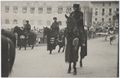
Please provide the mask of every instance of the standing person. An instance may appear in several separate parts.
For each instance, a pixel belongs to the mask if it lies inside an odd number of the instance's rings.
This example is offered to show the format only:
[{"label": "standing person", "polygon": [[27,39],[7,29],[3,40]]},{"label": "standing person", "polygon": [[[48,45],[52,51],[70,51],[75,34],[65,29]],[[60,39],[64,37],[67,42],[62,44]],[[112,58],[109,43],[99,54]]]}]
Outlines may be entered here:
[{"label": "standing person", "polygon": [[26,24],[24,26],[24,30],[28,33],[29,33],[31,29],[31,25],[30,25],[28,20],[26,20]]},{"label": "standing person", "polygon": [[74,10],[70,15],[70,17],[74,18],[76,22],[76,25],[80,35],[80,45],[84,45],[84,39],[85,41],[84,37],[85,39],[84,34],[85,32],[83,22],[83,12],[81,12],[81,10],[79,9],[81,9],[79,5],[80,4],[74,4],[73,6],[73,10]]}]

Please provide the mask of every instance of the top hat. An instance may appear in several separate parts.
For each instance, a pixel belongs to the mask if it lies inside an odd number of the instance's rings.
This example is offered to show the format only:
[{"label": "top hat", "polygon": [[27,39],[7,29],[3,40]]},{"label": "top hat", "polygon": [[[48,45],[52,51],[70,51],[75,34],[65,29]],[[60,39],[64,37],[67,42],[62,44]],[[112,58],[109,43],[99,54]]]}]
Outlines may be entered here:
[{"label": "top hat", "polygon": [[73,4],[73,8],[79,8],[80,7],[79,4]]}]

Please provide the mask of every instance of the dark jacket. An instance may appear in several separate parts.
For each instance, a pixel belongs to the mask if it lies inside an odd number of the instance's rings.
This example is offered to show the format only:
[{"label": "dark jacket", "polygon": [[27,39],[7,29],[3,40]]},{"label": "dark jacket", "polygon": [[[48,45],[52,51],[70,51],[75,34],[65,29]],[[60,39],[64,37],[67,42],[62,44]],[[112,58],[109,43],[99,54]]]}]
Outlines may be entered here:
[{"label": "dark jacket", "polygon": [[51,26],[51,29],[56,32],[58,33],[59,31],[59,23],[57,22],[53,22]]},{"label": "dark jacket", "polygon": [[24,30],[29,32],[31,29],[31,25],[29,24],[25,24],[24,29]]},{"label": "dark jacket", "polygon": [[83,13],[80,11],[75,11],[71,13],[70,16],[71,18],[72,16],[75,20],[77,24],[77,28],[78,28],[80,32],[84,32],[83,17]]},{"label": "dark jacket", "polygon": [[80,38],[80,44],[86,42],[84,41],[85,39],[85,32],[83,22],[83,13],[80,11],[73,11],[70,15],[71,18],[72,16],[75,20],[77,25],[76,25],[79,32]]}]

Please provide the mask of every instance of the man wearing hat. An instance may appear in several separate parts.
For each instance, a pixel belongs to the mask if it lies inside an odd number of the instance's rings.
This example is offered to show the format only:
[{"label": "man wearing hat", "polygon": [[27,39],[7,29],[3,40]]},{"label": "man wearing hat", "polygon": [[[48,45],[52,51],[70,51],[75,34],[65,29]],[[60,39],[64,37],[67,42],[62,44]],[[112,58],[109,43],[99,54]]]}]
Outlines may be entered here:
[{"label": "man wearing hat", "polygon": [[85,45],[83,44],[84,38],[84,31],[83,18],[83,12],[81,12],[79,4],[74,4],[73,6],[73,10],[74,10],[70,15],[70,17],[74,18],[76,22],[77,26],[76,25],[77,29],[80,29],[78,30],[80,35],[80,40],[81,42],[79,43]]},{"label": "man wearing hat", "polygon": [[31,25],[30,25],[28,20],[26,20],[26,24],[24,26],[24,30],[28,33],[29,33],[31,29]]},{"label": "man wearing hat", "polygon": [[54,22],[52,23],[51,28],[57,35],[59,32],[59,23],[57,21],[57,17],[53,17]]}]

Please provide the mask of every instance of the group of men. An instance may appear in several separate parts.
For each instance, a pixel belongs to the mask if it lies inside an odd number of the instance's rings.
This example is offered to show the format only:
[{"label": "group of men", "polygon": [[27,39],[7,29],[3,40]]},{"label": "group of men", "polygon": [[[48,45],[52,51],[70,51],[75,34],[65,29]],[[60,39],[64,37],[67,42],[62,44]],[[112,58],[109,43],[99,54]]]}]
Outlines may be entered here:
[{"label": "group of men", "polygon": [[[78,4],[73,4],[73,10],[74,10],[70,15],[70,17],[74,18],[76,22],[76,27],[79,31],[79,34],[83,35],[84,34],[84,30],[83,19],[83,13],[81,11],[80,5]],[[59,22],[57,21],[57,17],[53,17],[54,22],[52,23],[51,27],[52,31],[53,31],[58,34],[59,32]],[[25,29],[28,33],[31,29],[31,25],[30,25],[28,20],[27,20],[25,25],[24,26],[24,31]]]}]

